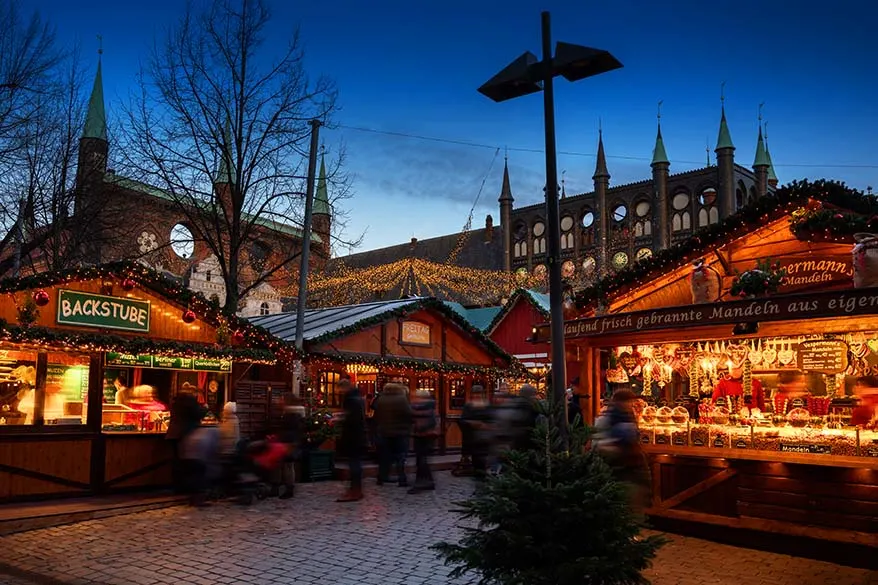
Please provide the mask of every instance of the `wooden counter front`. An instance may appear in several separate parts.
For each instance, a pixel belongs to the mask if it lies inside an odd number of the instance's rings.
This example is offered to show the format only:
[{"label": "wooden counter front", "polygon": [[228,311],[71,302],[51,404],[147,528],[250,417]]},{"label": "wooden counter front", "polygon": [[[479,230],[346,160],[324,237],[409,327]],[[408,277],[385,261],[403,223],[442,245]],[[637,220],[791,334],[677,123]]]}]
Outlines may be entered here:
[{"label": "wooden counter front", "polygon": [[653,491],[652,503],[647,512],[650,516],[705,524],[858,544],[878,548],[878,460],[873,458],[781,453],[762,451],[684,447],[644,446],[651,464]]}]

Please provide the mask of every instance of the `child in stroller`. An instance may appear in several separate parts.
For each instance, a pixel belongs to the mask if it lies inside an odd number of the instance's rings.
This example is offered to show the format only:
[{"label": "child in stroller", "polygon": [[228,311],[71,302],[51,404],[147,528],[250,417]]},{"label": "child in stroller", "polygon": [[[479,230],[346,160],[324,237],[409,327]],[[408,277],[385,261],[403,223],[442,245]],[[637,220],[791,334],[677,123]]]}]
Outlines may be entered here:
[{"label": "child in stroller", "polygon": [[251,504],[254,499],[265,499],[272,491],[272,479],[282,465],[287,452],[287,447],[273,436],[269,436],[264,439],[249,442],[241,441],[238,446],[237,455],[226,460],[226,486],[229,491],[237,496],[239,502],[245,505]]}]

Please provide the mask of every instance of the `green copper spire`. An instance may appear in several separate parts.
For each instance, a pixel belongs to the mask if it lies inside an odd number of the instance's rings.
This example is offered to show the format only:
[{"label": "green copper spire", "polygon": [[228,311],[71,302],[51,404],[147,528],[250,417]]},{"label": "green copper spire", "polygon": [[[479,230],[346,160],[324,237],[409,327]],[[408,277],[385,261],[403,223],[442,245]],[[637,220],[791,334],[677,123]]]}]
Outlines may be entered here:
[{"label": "green copper spire", "polygon": [[92,91],[90,96],[85,124],[83,131],[82,138],[93,138],[107,141],[107,128],[106,117],[103,93],[101,60],[99,56],[96,74]]},{"label": "green copper spire", "polygon": [[325,165],[325,152],[322,152],[319,174],[317,181],[317,187],[313,205],[312,214],[331,215],[331,209],[328,196]]},{"label": "green copper spire", "polygon": [[660,122],[661,118],[661,107],[663,100],[658,101],[657,128],[657,136],[652,159],[651,166],[658,164],[670,164],[663,141]]},{"label": "green copper spire", "polygon": [[765,154],[768,164],[768,179],[770,184],[772,183],[777,184],[778,180],[773,164],[771,157],[769,147],[768,140],[767,121],[765,124]]},{"label": "green copper spire", "polygon": [[[221,156],[215,184],[225,184],[230,185],[234,183],[233,166],[230,161],[232,148],[231,127],[231,122],[228,117],[223,132],[223,139],[220,145]],[[229,150],[228,154],[224,151]]]},{"label": "green copper spire", "polygon": [[764,142],[761,124],[760,122],[756,151],[755,158],[753,165],[754,168],[762,166],[770,168],[771,162],[768,157]]},{"label": "green copper spire", "polygon": [[735,148],[732,141],[725,114],[724,107],[723,105],[720,126],[716,148],[715,150],[726,149],[733,149]]}]

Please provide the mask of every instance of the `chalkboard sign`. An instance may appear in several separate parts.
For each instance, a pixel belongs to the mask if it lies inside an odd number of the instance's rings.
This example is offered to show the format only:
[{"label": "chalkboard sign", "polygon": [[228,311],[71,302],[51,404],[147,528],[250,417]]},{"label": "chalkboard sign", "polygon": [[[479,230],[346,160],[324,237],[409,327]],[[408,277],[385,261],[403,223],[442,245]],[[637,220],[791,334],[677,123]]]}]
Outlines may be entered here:
[{"label": "chalkboard sign", "polygon": [[813,340],[803,342],[799,345],[798,358],[798,368],[804,372],[813,372],[827,374],[835,374],[844,372],[848,365],[848,357],[849,346],[842,340]]}]

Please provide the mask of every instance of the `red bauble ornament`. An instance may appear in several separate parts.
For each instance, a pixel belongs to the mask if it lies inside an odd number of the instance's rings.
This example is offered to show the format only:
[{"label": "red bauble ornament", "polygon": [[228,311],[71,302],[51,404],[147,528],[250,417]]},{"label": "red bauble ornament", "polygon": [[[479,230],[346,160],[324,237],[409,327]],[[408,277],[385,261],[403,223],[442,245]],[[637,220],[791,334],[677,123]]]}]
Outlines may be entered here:
[{"label": "red bauble ornament", "polygon": [[844,219],[844,217],[843,215],[839,213],[840,214],[836,214],[832,217],[834,217],[834,219],[840,220]]},{"label": "red bauble ornament", "polygon": [[41,289],[33,293],[33,299],[36,305],[40,307],[46,306],[50,302],[50,297],[46,291]]},{"label": "red bauble ornament", "polygon": [[243,332],[239,331],[235,331],[232,336],[235,343],[243,343],[245,339],[245,336]]},{"label": "red bauble ornament", "polygon": [[130,278],[126,278],[122,280],[121,285],[122,289],[126,291],[130,291],[134,289],[136,285],[135,281]]},{"label": "red bauble ornament", "polygon": [[193,323],[196,319],[196,313],[190,309],[185,310],[182,315],[182,322],[189,324]]}]

